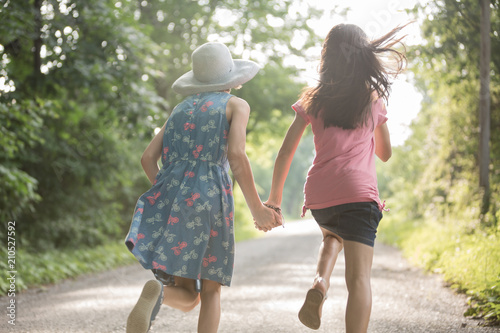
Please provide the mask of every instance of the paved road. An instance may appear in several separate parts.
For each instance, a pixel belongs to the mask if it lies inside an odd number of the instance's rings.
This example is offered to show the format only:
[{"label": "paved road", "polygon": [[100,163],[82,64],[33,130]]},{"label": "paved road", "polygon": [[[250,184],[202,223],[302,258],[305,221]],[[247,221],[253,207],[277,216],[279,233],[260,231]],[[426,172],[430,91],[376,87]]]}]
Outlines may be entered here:
[{"label": "paved road", "polygon": [[[219,332],[235,333],[314,332],[301,325],[297,318],[297,312],[314,275],[317,253],[321,237],[313,221],[287,223],[286,228],[276,229],[261,238],[237,244],[237,258],[233,286],[222,290],[222,303],[223,313]],[[92,333],[125,332],[126,317],[135,303],[144,283],[151,275],[136,264],[105,273],[81,277],[41,290],[30,290],[18,296],[18,314],[16,327],[8,326],[6,316],[1,316],[0,332],[47,333]],[[465,299],[445,288],[438,276],[424,274],[419,270],[410,266],[394,248],[376,244],[372,283],[373,289],[373,309],[369,332],[379,333],[406,332],[414,333],[447,332],[500,332],[500,328],[477,327],[477,322],[463,317]],[[344,269],[343,253],[341,253],[331,283],[329,298],[325,303],[322,327],[316,332],[344,332],[343,317],[347,294],[343,279]],[[151,332],[196,332],[198,308],[187,314],[164,306]],[[6,299],[0,300],[2,310],[6,308]]]}]

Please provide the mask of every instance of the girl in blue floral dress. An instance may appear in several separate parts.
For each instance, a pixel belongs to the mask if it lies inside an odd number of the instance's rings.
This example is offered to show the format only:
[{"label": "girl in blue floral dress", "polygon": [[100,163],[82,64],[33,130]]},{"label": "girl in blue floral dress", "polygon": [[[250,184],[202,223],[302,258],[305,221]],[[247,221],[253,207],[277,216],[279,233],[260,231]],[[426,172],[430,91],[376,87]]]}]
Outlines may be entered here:
[{"label": "girl in blue floral dress", "polygon": [[[258,196],[253,180],[252,172],[245,151],[246,130],[250,109],[245,101],[230,94],[230,89],[237,87],[254,77],[260,67],[252,61],[233,60],[226,45],[218,43],[206,43],[192,53],[193,70],[180,77],[173,85],[174,91],[188,96],[173,111],[168,120],[146,149],[141,160],[144,169],[153,186],[138,199],[129,233],[126,238],[126,245],[144,267],[153,270],[157,279],[148,281],[127,322],[127,332],[147,332],[161,305],[165,304],[184,311],[190,311],[201,301],[198,332],[217,332],[220,316],[220,286],[230,286],[233,271],[234,259],[234,243],[232,182],[228,173],[229,165],[240,186],[258,228],[265,231],[281,224],[280,216],[273,210],[265,207]],[[198,291],[195,287],[196,281],[203,281]],[[157,165],[159,158],[162,163],[161,169]]]}]

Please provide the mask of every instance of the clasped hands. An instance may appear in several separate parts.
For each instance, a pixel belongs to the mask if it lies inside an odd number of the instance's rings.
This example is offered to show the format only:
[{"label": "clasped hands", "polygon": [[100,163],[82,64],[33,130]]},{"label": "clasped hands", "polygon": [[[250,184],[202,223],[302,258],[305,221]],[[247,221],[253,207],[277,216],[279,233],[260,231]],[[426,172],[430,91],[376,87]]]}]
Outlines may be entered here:
[{"label": "clasped hands", "polygon": [[276,227],[280,226],[284,226],[284,218],[279,205],[274,205],[269,202],[264,202],[262,205],[262,209],[260,209],[258,213],[254,215],[254,224],[256,229],[266,232],[271,230]]}]

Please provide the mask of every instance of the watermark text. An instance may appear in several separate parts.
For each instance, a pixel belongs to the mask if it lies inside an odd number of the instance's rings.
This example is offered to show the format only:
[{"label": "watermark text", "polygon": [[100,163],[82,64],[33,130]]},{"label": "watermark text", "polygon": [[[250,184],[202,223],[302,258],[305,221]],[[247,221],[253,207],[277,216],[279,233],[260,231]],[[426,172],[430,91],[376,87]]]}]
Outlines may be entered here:
[{"label": "watermark text", "polygon": [[9,221],[7,227],[7,250],[8,254],[7,259],[7,279],[9,287],[7,291],[8,303],[7,307],[7,311],[8,323],[15,326],[16,320],[16,276],[17,272],[16,267],[16,221]]}]

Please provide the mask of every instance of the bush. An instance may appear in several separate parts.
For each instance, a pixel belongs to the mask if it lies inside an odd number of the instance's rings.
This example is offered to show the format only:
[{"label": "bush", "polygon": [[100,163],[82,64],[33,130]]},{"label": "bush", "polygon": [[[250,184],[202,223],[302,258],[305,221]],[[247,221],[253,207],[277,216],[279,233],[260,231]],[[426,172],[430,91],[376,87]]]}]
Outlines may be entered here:
[{"label": "bush", "polygon": [[441,274],[451,287],[460,292],[469,294],[469,308],[465,314],[466,316],[483,317],[489,324],[500,324],[500,232],[497,228],[477,229],[472,231],[460,226],[468,223],[457,221],[444,223],[433,220],[420,220],[414,221],[399,219],[398,213],[389,212],[382,221],[379,232],[382,241],[399,246],[412,263],[432,272]]}]

